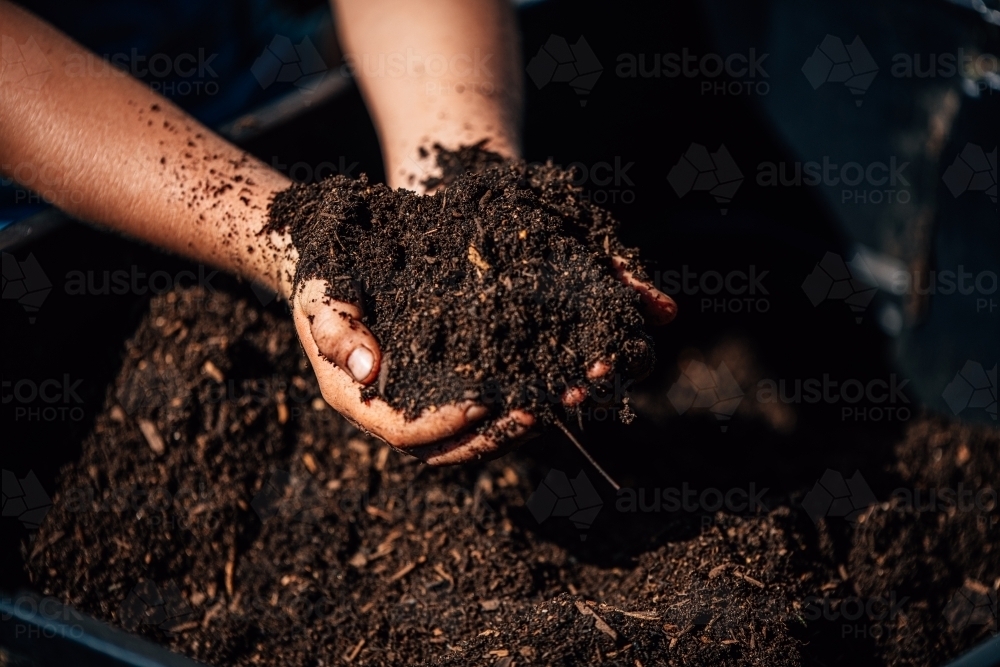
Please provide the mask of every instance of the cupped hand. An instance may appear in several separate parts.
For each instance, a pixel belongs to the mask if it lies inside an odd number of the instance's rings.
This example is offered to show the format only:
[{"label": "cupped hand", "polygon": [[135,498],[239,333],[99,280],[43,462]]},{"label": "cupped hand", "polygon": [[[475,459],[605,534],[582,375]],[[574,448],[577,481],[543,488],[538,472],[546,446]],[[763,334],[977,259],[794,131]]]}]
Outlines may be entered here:
[{"label": "cupped hand", "polygon": [[[378,342],[362,321],[363,314],[358,306],[329,298],[325,281],[315,279],[305,282],[291,299],[294,322],[301,342],[316,375],[324,398],[330,405],[357,426],[395,448],[433,465],[448,465],[504,454],[535,435],[535,417],[522,410],[514,410],[502,416],[481,434],[472,429],[490,412],[486,407],[471,401],[428,408],[415,419],[410,420],[380,399],[362,400],[360,388],[378,379],[381,359]],[[676,315],[677,307],[671,298],[647,283],[637,280],[624,259],[615,257],[612,264],[618,278],[639,292],[644,311],[652,324],[666,324]],[[561,399],[568,406],[578,405],[587,398],[587,390],[581,387],[568,389]],[[586,370],[589,379],[598,379],[611,370],[611,363],[596,361]]]},{"label": "cupped hand", "polygon": [[361,398],[361,387],[375,381],[379,374],[381,354],[378,342],[362,321],[362,312],[355,304],[332,300],[327,294],[326,281],[314,279],[304,283],[292,296],[292,314],[299,338],[316,375],[323,397],[330,405],[360,428],[397,448],[406,450],[436,443],[465,431],[489,412],[485,407],[468,402],[425,410],[417,419],[410,420],[383,401],[377,399],[366,401]]}]

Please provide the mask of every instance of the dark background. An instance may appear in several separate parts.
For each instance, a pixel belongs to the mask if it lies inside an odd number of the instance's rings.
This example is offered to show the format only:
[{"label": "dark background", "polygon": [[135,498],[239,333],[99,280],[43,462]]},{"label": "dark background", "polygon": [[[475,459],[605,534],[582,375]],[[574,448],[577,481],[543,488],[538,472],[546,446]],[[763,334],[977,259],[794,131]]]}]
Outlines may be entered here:
[{"label": "dark background", "polygon": [[[615,77],[615,53],[718,52],[717,31],[708,25],[711,14],[695,3],[573,2],[535,4],[520,11],[525,64],[554,32],[573,42],[583,34],[605,68],[582,107],[579,96],[565,83],[538,88],[525,78],[524,156],[528,161],[634,163],[627,173],[633,184],[607,185],[607,205],[623,223],[625,240],[641,248],[652,273],[686,265],[696,270],[746,270],[750,264],[768,271],[769,309],[766,313],[700,313],[699,297],[677,296],[681,316],[667,328],[656,332],[658,367],[644,385],[653,396],[678,378],[677,360],[731,339],[745,340],[775,377],[887,378],[894,370],[894,345],[868,315],[859,325],[841,302],[813,307],[801,290],[802,281],[826,252],[846,253],[850,240],[826,202],[810,188],[756,188],[751,170],[725,216],[705,192],[678,198],[667,182],[667,173],[693,141],[714,150],[723,143],[733,155],[752,156],[754,163],[798,159],[753,97],[702,96],[698,79],[632,79]],[[118,372],[123,344],[145,312],[148,296],[75,296],[65,293],[64,278],[69,271],[163,270],[172,275],[189,264],[144,245],[76,223],[14,253],[21,260],[32,251],[55,286],[32,324],[17,303],[4,300],[3,380],[61,378],[81,379],[83,420],[44,422],[15,419],[14,404],[3,404],[3,467],[21,476],[32,469],[51,494],[59,468],[79,455],[79,444],[105,401],[107,388]],[[876,489],[893,481],[882,465],[890,457],[889,445],[906,424],[844,425],[827,406],[801,406],[795,432],[780,434],[761,423],[735,416],[726,435],[708,414],[673,420],[668,430],[641,418],[625,441],[621,425],[599,424],[585,434],[588,445],[618,479],[628,481],[682,479],[696,486],[735,486],[749,479],[770,485],[774,494],[787,496],[808,488],[824,468],[851,469],[852,462],[865,458],[867,481]],[[356,87],[245,145],[249,151],[271,164],[359,163],[354,172],[381,181],[383,172],[375,133]],[[4,518],[0,589],[25,587],[21,551],[29,532],[12,518]],[[529,446],[528,454],[553,467],[577,470],[584,462],[565,444],[549,439]],[[996,140],[995,99],[970,111],[957,145],[982,128]],[[979,20],[966,10],[941,3],[914,3],[912,11],[933,10],[961,22]],[[581,558],[613,561],[596,540],[593,552],[576,543]],[[615,189],[631,191],[630,203],[611,200]],[[894,17],[889,13],[875,29],[891,30]],[[739,462],[720,473],[716,461]],[[976,324],[996,328],[996,317]],[[222,275],[212,283],[220,287],[228,282]]]}]

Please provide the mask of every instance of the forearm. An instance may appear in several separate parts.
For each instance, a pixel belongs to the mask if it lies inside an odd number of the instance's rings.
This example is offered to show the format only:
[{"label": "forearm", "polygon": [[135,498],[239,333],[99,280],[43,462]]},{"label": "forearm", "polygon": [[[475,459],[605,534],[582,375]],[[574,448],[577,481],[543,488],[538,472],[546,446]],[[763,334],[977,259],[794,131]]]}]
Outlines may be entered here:
[{"label": "forearm", "polygon": [[507,0],[333,0],[344,55],[359,84],[378,131],[386,165],[387,180],[391,186],[419,189],[419,183],[432,168],[432,156],[420,153],[436,142],[451,148],[489,138],[489,149],[514,157],[520,153],[521,80],[513,12]]},{"label": "forearm", "polygon": [[52,69],[39,91],[5,78],[0,84],[0,168],[29,189],[41,190],[58,207],[83,220],[110,227],[162,247],[252,278],[287,294],[289,249],[287,239],[257,235],[266,220],[270,197],[290,184],[284,176],[223,140],[162,97],[123,73],[109,74],[108,68],[80,67],[80,63],[96,57],[47,24],[19,8],[0,0],[0,18],[4,34],[21,45],[34,38]]}]

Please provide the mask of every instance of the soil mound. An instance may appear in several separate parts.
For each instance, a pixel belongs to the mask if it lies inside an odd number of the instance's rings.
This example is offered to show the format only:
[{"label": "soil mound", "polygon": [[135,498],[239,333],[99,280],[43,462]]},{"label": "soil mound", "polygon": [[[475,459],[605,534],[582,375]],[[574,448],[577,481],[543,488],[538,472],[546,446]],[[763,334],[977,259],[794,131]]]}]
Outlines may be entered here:
[{"label": "soil mound", "polygon": [[473,398],[492,408],[497,415],[518,408],[531,412],[542,424],[551,423],[565,389],[595,385],[586,373],[591,364],[603,360],[622,378],[642,376],[653,364],[652,342],[644,332],[637,293],[617,280],[611,259],[618,256],[633,265],[637,253],[617,240],[618,224],[607,212],[584,201],[572,183],[572,173],[552,165],[530,166],[470,146],[453,153],[439,149],[437,158],[444,176],[430,184],[447,183],[447,187],[429,196],[337,176],[312,185],[296,185],[275,197],[268,229],[290,233],[300,256],[294,284],[318,277],[329,282],[328,296],[362,306],[366,324],[382,345],[383,358],[380,379],[362,391],[366,398],[380,397],[412,418],[429,407]]},{"label": "soil mound", "polygon": [[[975,506],[928,508],[924,504],[879,504],[856,525],[837,518],[814,523],[793,499],[768,503],[769,511],[748,515],[671,513],[652,540],[604,491],[605,506],[585,541],[554,539],[566,518],[539,523],[526,506],[547,472],[524,450],[505,459],[436,469],[365,438],[323,403],[307,361],[296,344],[293,325],[277,306],[263,310],[250,292],[189,288],[157,297],[126,348],[123,364],[76,462],[64,468],[51,509],[33,541],[23,543],[32,587],[84,611],[217,667],[434,664],[473,665],[939,665],[995,632],[996,585],[1000,570],[995,492]],[[998,442],[995,432],[932,418],[916,418],[895,448],[896,482],[906,488],[988,488],[996,478]],[[625,544],[634,555],[605,564],[586,557],[582,547]],[[855,616],[858,601],[876,600],[872,615]],[[741,462],[724,459],[711,463],[720,476]]]}]

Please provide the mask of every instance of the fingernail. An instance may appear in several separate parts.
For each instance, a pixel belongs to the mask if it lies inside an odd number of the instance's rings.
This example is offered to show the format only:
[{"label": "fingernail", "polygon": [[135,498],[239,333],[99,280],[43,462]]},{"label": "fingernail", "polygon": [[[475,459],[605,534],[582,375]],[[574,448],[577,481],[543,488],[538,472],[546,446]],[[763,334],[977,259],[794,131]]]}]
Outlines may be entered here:
[{"label": "fingernail", "polygon": [[485,406],[474,404],[467,408],[465,412],[465,416],[468,421],[476,421],[486,416],[489,411]]},{"label": "fingernail", "polygon": [[356,381],[363,382],[370,375],[374,362],[374,356],[372,352],[366,348],[358,346],[349,356],[347,362],[348,369]]}]

